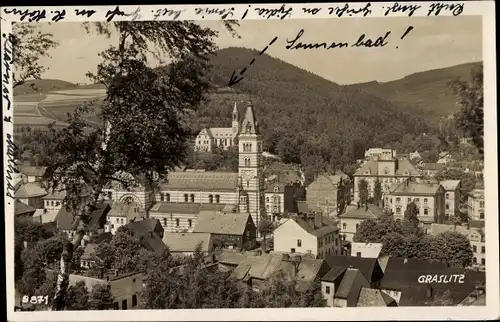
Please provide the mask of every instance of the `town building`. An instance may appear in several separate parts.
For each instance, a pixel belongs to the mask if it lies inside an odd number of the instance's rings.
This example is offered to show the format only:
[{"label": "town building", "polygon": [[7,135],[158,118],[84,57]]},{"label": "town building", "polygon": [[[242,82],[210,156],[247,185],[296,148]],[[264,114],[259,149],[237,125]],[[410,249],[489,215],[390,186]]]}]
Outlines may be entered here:
[{"label": "town building", "polygon": [[43,177],[47,169],[47,167],[38,167],[27,165],[23,165],[19,167],[19,172],[21,173],[22,179],[24,183],[32,183],[39,182],[43,180]]},{"label": "town building", "polygon": [[342,239],[351,242],[359,227],[359,226],[363,221],[371,219],[378,219],[385,214],[383,210],[379,207],[372,204],[368,204],[364,206],[348,206],[345,213],[339,216]]},{"label": "town building", "polygon": [[481,270],[485,270],[486,252],[486,246],[484,228],[484,221],[470,221],[463,225],[435,224],[431,224],[430,234],[434,236],[447,231],[454,231],[459,233],[467,237],[471,245],[473,253],[473,261],[472,266]]},{"label": "town building", "polygon": [[[212,210],[229,212],[229,208],[235,209],[235,213],[250,214],[255,225],[258,226],[260,219],[266,216],[265,197],[262,156],[262,138],[254,113],[253,105],[249,101],[237,137],[239,153],[239,165],[238,172],[222,172],[178,170],[168,173],[167,179],[159,183],[159,188],[155,191],[139,180],[135,188],[125,189],[118,183],[104,189],[107,198],[114,201],[112,212],[115,217],[110,218],[108,226],[115,225],[107,230],[115,232],[118,226],[124,224],[134,218],[147,218],[151,216],[159,219],[167,231],[176,232],[188,231],[196,225],[195,219],[204,211]],[[173,207],[172,203],[180,204]],[[199,208],[192,205],[201,205]]]},{"label": "town building", "polygon": [[[104,232],[104,228],[106,221],[107,214],[110,212],[111,208],[110,204],[107,202],[100,202],[90,216],[90,220],[86,226],[86,239],[90,238],[93,234],[97,235]],[[73,237],[78,226],[80,222],[80,218],[75,216],[71,210],[66,207],[62,207],[58,211],[54,221],[56,221],[57,229],[67,234],[69,238]]]},{"label": "town building", "polygon": [[47,191],[37,182],[33,182],[29,182],[21,183],[17,188],[14,194],[14,198],[36,209],[44,209],[44,202],[43,197],[47,195]]},{"label": "town building", "polygon": [[324,258],[329,254],[341,254],[342,246],[340,239],[339,230],[333,221],[319,213],[303,213],[296,215],[291,215],[290,218],[284,219],[280,225],[273,231],[274,246],[274,250],[278,252],[285,252],[306,254],[310,254],[318,258]]},{"label": "town building", "polygon": [[484,189],[480,188],[472,191],[468,193],[467,206],[468,216],[470,220],[485,220],[485,215],[484,217],[485,209],[485,204]]},{"label": "town building", "polygon": [[418,219],[425,225],[437,222],[442,222],[445,218],[445,190],[440,184],[423,182],[416,182],[409,178],[403,182],[393,185],[388,196],[385,197],[385,207],[391,210],[396,220],[398,219],[402,220],[404,217],[404,213],[408,205],[413,202],[416,204],[418,211]]},{"label": "town building", "polygon": [[460,180],[446,180],[439,183],[442,185],[445,191],[445,218],[448,219],[457,216],[460,209],[460,202],[461,198],[460,189]]},{"label": "town building", "polygon": [[352,242],[351,245],[351,256],[353,256],[365,258],[378,258],[381,252],[383,246],[382,243],[372,243],[356,242]]},{"label": "town building", "polygon": [[337,215],[343,212],[346,206],[349,205],[352,185],[348,176],[340,172],[339,172],[334,175],[326,174],[321,174],[316,177],[313,182],[311,182],[307,188],[306,199],[308,205],[310,209],[318,209],[326,215],[331,215],[329,214]]},{"label": "town building", "polygon": [[283,182],[274,182],[266,184],[265,195],[266,212],[271,221],[275,222],[279,221],[282,217],[286,216],[290,213],[297,213],[297,201],[301,199],[303,195],[305,196],[304,188],[300,183],[296,182],[285,183]]},{"label": "town building", "polygon": [[332,307],[355,307],[357,304],[360,292],[362,288],[369,288],[369,283],[360,271],[359,269],[352,267],[339,269],[338,267],[334,267],[321,279],[323,297],[326,301],[327,306]]},{"label": "town building", "polygon": [[29,217],[31,218],[34,214],[36,210],[36,209],[26,204],[19,200],[15,200],[14,207],[14,213],[15,217]]},{"label": "town building", "polygon": [[391,149],[377,148],[371,148],[367,150],[366,150],[364,155],[366,159],[381,158],[388,159],[392,158],[396,158],[396,151]]},{"label": "town building", "polygon": [[[451,305],[457,305],[467,298],[471,292],[475,290],[477,284],[483,284],[485,280],[485,273],[461,268],[450,268],[445,264],[440,262],[428,260],[422,260],[411,258],[406,258],[390,257],[386,267],[384,276],[379,287],[382,291],[396,300],[398,306],[431,306],[436,298],[448,291],[450,292],[450,297]],[[432,277],[437,276],[444,276],[449,278],[454,274],[464,275],[460,283],[444,283],[436,279],[425,282],[425,277],[429,275]]]},{"label": "town building", "polygon": [[203,211],[199,214],[197,223],[192,233],[211,233],[213,246],[219,246],[246,249],[253,249],[256,245],[256,241],[257,229],[250,214],[246,213],[223,213],[211,211]]},{"label": "town building", "polygon": [[210,254],[213,250],[213,245],[211,235],[210,233],[165,233],[163,239],[164,244],[168,247],[171,254],[176,255],[184,255],[189,256],[194,254],[198,246],[202,254],[206,255]]},{"label": "town building", "polygon": [[349,268],[354,268],[359,270],[363,276],[369,283],[368,287],[374,288],[378,288],[381,280],[384,275],[381,267],[380,266],[379,261],[375,258],[366,258],[353,256],[333,255],[328,255],[325,260],[331,269],[338,267],[346,269]]},{"label": "town building", "polygon": [[[114,274],[97,277],[90,277],[82,275],[70,274],[69,279],[69,285],[73,286],[77,283],[83,281],[89,292],[97,285],[107,286],[114,300],[113,306],[108,309],[118,310],[137,309],[139,304],[139,293],[143,290],[144,276],[142,273],[130,273],[126,274]],[[57,275],[55,271],[47,270],[47,278],[55,279]]]},{"label": "town building", "polygon": [[359,182],[364,179],[367,183],[368,189],[368,198],[374,197],[375,188],[375,184],[377,180],[380,182],[383,196],[384,195],[388,194],[392,184],[396,183],[400,183],[404,181],[409,177],[413,177],[418,181],[423,178],[423,174],[407,159],[402,159],[400,160],[395,157],[376,157],[364,163],[354,174],[354,201],[356,202],[360,201],[359,188]]},{"label": "town building", "polygon": [[158,219],[151,219],[136,220],[129,223],[124,226],[132,231],[135,235],[140,241],[142,246],[146,249],[155,253],[160,254],[166,249],[166,245],[163,243],[162,239],[164,236],[164,230]]},{"label": "town building", "polygon": [[439,164],[447,164],[452,162],[455,161],[451,154],[452,153],[446,152],[448,151],[444,151],[439,153],[439,158],[437,162]]},{"label": "town building", "polygon": [[328,265],[322,260],[296,254],[291,254],[276,252],[257,256],[247,255],[232,272],[232,277],[236,279],[244,282],[255,290],[259,290],[264,284],[268,280],[275,274],[281,273],[288,277],[297,281],[297,291],[302,292],[307,290],[317,278],[321,278],[329,269]]},{"label": "town building", "polygon": [[201,151],[208,152],[212,151],[214,147],[218,147],[224,149],[237,145],[237,139],[242,127],[242,123],[240,119],[240,115],[238,107],[235,101],[232,116],[232,126],[228,128],[205,128],[200,131],[196,138],[195,143],[195,151]]}]

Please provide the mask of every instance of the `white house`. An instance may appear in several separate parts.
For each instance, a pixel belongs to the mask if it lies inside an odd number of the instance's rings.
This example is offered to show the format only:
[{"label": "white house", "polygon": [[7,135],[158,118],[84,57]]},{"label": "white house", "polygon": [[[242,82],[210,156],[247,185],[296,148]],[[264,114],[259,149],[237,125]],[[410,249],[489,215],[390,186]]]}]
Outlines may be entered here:
[{"label": "white house", "polygon": [[278,252],[284,252],[310,254],[314,255],[318,258],[324,258],[328,255],[340,255],[342,250],[339,231],[334,222],[318,213],[299,216],[293,215],[289,220],[284,220],[282,224],[275,229],[273,233],[274,237],[274,250]]},{"label": "white house", "polygon": [[381,252],[383,245],[382,243],[370,243],[355,242],[351,243],[351,256],[353,256],[365,258],[378,258]]}]

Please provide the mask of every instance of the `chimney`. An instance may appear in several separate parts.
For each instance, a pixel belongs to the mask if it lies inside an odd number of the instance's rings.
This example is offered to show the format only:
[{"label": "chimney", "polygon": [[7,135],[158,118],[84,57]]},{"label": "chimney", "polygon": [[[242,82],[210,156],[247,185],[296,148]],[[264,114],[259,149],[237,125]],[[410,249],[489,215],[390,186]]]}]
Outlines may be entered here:
[{"label": "chimney", "polygon": [[314,218],[315,222],[315,227],[320,228],[323,226],[322,213],[317,213],[313,214],[316,216]]},{"label": "chimney", "polygon": [[427,293],[427,297],[430,298],[433,296],[433,289],[431,285],[428,285],[426,292]]}]

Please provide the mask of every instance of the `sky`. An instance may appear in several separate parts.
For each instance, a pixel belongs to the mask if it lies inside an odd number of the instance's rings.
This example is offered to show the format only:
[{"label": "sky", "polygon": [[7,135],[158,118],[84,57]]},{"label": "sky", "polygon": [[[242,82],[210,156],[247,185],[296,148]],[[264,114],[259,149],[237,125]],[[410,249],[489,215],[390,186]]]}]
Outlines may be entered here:
[{"label": "sky", "polygon": [[[217,21],[204,21],[199,23],[219,31],[217,42],[219,49],[234,46],[262,50],[275,37],[279,38],[265,53],[309,71],[331,81],[341,84],[349,84],[373,81],[385,82],[401,78],[412,73],[447,67],[459,64],[482,60],[482,22],[480,16],[442,17],[382,17],[338,19],[264,20],[249,20],[241,21],[237,31],[241,38],[235,38]],[[51,57],[41,57],[41,63],[49,69],[41,78],[58,79],[76,83],[89,83],[85,75],[89,71],[94,71],[101,60],[98,53],[112,45],[117,43],[116,34],[110,38],[93,33],[89,35],[80,23],[72,22],[61,22],[49,24],[40,24],[43,31],[52,33],[59,46],[50,52]],[[358,48],[354,47],[330,49],[286,50],[287,42],[293,40],[301,29],[305,30],[299,42],[308,43],[355,42],[362,33],[373,40],[391,30],[386,46],[378,48]],[[401,40],[400,39],[409,26],[415,27]],[[152,61],[152,65],[157,65],[158,61]]]}]

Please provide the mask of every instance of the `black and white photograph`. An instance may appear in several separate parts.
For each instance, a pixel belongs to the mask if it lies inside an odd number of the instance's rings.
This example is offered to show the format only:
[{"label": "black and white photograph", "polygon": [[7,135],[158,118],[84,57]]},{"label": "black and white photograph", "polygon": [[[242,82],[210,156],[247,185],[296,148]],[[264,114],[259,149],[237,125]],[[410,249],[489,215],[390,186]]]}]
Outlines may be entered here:
[{"label": "black and white photograph", "polygon": [[[362,308],[387,309],[379,318],[394,319],[400,307],[480,307],[498,315],[498,279],[498,221],[496,157],[496,96],[494,26],[482,13],[494,7],[487,1],[428,5],[389,3],[376,13],[373,3],[327,3],[310,5],[254,5],[173,7],[125,6],[48,8],[2,8],[2,30],[8,18],[11,30],[2,36],[2,65],[5,204],[9,312],[34,318],[45,311],[81,311],[70,320],[88,311],[98,311],[87,319],[105,320],[103,311],[132,310],[124,319],[146,319],[150,311],[169,312],[162,319],[175,319],[178,309],[198,309],[198,320],[213,309],[278,309],[272,320],[294,308],[320,309],[325,319],[339,319],[344,309],[328,314],[324,309],[355,308],[376,319]],[[218,319],[245,319],[245,311],[225,311]]]}]

